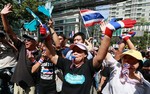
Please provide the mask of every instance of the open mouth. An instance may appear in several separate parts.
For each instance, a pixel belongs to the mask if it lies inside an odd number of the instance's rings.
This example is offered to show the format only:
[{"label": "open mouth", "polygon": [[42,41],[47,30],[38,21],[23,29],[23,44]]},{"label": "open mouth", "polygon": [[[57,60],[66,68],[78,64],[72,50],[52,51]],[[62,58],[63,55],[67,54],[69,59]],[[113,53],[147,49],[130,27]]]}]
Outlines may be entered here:
[{"label": "open mouth", "polygon": [[29,43],[25,43],[25,46],[29,46]]}]

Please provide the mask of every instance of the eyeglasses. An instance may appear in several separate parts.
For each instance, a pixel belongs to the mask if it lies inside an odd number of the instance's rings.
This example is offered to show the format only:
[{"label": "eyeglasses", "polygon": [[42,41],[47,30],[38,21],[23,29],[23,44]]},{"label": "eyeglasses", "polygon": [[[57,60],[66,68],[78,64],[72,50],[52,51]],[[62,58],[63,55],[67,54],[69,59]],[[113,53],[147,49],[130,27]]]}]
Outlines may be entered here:
[{"label": "eyeglasses", "polygon": [[75,52],[82,54],[80,53],[86,53],[84,51],[79,49],[75,49],[75,51],[74,49],[72,53],[76,53]]},{"label": "eyeglasses", "polygon": [[23,41],[27,42],[32,41],[32,39],[26,39]]}]

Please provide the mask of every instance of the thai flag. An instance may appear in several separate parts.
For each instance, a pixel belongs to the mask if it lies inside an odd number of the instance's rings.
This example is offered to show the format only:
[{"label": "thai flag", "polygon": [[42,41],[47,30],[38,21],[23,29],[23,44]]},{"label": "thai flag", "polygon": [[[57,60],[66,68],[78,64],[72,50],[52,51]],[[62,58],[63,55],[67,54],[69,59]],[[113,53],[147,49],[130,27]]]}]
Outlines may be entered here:
[{"label": "thai flag", "polygon": [[87,9],[83,9],[85,10],[80,10],[80,13],[84,23],[85,27],[93,26],[94,24],[99,23],[104,20],[104,18],[100,13],[99,11],[95,11]]}]

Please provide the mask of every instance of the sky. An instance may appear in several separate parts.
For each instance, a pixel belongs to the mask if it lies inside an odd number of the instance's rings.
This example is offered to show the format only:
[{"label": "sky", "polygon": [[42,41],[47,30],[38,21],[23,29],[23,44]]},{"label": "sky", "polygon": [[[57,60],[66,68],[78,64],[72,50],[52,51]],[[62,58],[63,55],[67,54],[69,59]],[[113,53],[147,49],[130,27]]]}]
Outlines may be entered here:
[{"label": "sky", "polygon": [[96,9],[97,11],[101,11],[99,12],[105,17],[103,18],[107,19],[109,15],[109,7],[111,6],[107,5],[103,5],[101,6],[97,6]]}]

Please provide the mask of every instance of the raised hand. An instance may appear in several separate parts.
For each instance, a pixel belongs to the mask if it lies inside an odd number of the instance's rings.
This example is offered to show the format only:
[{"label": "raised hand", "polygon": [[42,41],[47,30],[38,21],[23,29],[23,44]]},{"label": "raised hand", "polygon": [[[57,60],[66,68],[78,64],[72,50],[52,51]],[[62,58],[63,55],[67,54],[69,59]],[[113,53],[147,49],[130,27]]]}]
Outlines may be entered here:
[{"label": "raised hand", "polygon": [[13,11],[11,11],[12,7],[12,6],[9,2],[8,4],[4,6],[5,7],[1,10],[1,14],[7,14]]},{"label": "raised hand", "polygon": [[103,39],[105,34],[106,27],[107,23],[105,22],[101,22],[100,24],[100,28],[102,32],[101,35],[101,39]]},{"label": "raised hand", "polygon": [[110,38],[112,35],[113,31],[118,29],[121,28],[129,28],[133,27],[136,23],[136,20],[129,19],[125,19],[120,21],[115,21],[117,20],[113,19],[107,24],[105,31],[105,35],[109,36]]},{"label": "raised hand", "polygon": [[100,24],[100,28],[103,34],[105,33],[105,31],[107,23],[105,22],[101,22]]},{"label": "raised hand", "polygon": [[113,18],[109,23],[108,25],[107,23],[107,27],[112,30],[116,30],[120,28],[130,28],[134,26],[135,23],[136,25],[136,20],[129,19],[125,19],[120,21],[116,21],[116,18]]},{"label": "raised hand", "polygon": [[48,27],[53,28],[53,20],[51,19],[49,19],[48,23]]},{"label": "raised hand", "polygon": [[39,43],[39,47],[42,51],[42,56],[45,57],[49,57],[50,53],[49,49],[47,47],[44,43]]},{"label": "raised hand", "polygon": [[91,42],[92,41],[85,40],[86,48],[87,46],[88,51],[93,51],[93,46]]},{"label": "raised hand", "polygon": [[93,37],[90,37],[86,40],[89,42],[91,42],[93,39]]},{"label": "raised hand", "polygon": [[119,36],[119,38],[125,40],[126,42],[129,38],[130,40],[130,37],[132,37],[137,33],[133,31],[131,32],[126,33],[128,34],[123,34]]},{"label": "raised hand", "polygon": [[31,51],[27,50],[27,56],[29,59],[34,58],[34,57]]}]

